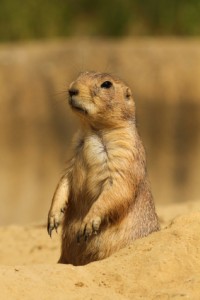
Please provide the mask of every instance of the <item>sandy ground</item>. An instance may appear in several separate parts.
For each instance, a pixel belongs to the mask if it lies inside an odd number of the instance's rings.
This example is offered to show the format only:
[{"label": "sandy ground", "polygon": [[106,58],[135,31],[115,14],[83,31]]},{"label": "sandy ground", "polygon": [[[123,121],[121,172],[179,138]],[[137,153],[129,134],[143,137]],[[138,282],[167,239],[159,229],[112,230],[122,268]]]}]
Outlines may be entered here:
[{"label": "sandy ground", "polygon": [[52,240],[47,236],[46,229],[43,224],[30,225],[25,227],[13,226],[0,227],[1,242],[0,247],[0,299],[116,299],[200,299],[200,201],[165,206],[156,207],[162,224],[162,230],[145,238],[135,241],[133,245],[122,250],[109,258],[102,261],[92,263],[83,267],[75,267],[71,265],[60,265],[56,264],[59,254],[59,235],[54,234]]}]

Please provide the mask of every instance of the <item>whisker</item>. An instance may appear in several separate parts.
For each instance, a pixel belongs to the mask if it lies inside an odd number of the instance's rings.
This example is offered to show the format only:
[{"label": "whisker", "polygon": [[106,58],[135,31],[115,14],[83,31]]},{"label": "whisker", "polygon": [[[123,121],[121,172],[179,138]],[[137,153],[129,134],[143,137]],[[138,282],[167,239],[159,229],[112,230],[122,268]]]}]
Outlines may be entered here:
[{"label": "whisker", "polygon": [[62,91],[54,93],[53,92],[53,96],[61,95],[66,94],[69,92],[66,90]]}]

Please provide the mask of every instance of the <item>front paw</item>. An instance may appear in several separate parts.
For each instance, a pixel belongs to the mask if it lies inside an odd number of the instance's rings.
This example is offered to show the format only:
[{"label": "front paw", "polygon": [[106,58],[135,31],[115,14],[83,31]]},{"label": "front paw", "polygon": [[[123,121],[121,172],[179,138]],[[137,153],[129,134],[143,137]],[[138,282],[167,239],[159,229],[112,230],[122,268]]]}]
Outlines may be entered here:
[{"label": "front paw", "polygon": [[50,210],[48,217],[47,229],[48,233],[50,236],[51,238],[52,232],[55,229],[57,233],[57,229],[62,221],[64,213],[64,209],[52,210],[54,209]]},{"label": "front paw", "polygon": [[79,231],[78,230],[77,239],[78,244],[83,237],[85,241],[93,234],[97,234],[99,230],[101,223],[101,218],[99,217],[95,217],[90,219],[86,217],[83,221]]}]

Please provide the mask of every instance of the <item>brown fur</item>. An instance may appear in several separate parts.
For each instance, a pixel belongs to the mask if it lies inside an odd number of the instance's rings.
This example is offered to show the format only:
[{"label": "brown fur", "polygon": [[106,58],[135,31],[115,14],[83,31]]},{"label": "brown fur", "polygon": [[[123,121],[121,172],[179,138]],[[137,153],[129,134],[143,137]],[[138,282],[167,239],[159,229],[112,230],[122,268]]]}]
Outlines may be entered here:
[{"label": "brown fur", "polygon": [[[62,250],[59,262],[77,265],[83,265],[93,261],[103,259],[122,248],[132,243],[135,239],[143,237],[159,229],[158,221],[147,177],[145,155],[144,149],[136,129],[135,120],[135,104],[129,88],[120,80],[110,75],[92,72],[84,72],[70,85],[70,92],[75,90],[77,94],[69,97],[69,102],[74,112],[81,118],[81,129],[75,140],[74,155],[69,163],[66,173],[62,178],[55,193],[49,214],[48,229],[49,233],[59,225],[64,211],[64,216],[62,238]],[[100,86],[105,81],[111,82],[112,86],[108,88]]]}]

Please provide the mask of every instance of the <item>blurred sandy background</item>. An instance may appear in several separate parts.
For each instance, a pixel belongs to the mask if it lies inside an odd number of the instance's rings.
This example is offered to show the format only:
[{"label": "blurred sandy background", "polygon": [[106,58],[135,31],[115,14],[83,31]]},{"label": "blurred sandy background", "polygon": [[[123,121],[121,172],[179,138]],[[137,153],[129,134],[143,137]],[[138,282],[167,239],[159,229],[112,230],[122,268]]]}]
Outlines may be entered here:
[{"label": "blurred sandy background", "polygon": [[[122,299],[173,300],[186,299],[199,300],[200,290],[200,102],[200,0],[155,1],[143,0],[75,0],[58,1],[20,0],[0,0],[0,241],[0,280],[1,300],[26,299],[30,300],[69,299]],[[69,83],[76,78],[80,71],[92,70],[114,73],[128,83],[132,89],[136,103],[138,129],[141,135],[146,149],[149,175],[162,230],[140,240],[105,260],[80,267],[56,264],[60,251],[60,232],[50,240],[46,231],[46,222],[49,206],[57,183],[65,167],[65,163],[70,155],[71,140],[78,124],[67,104],[67,91]]]},{"label": "blurred sandy background", "polygon": [[25,3],[20,0],[1,0],[0,19],[0,209],[0,225],[16,223],[21,224],[46,220],[47,211],[56,185],[65,167],[65,162],[70,154],[71,138],[77,126],[77,121],[69,110],[67,102],[67,89],[69,84],[81,71],[94,70],[113,73],[125,80],[131,87],[136,101],[138,128],[146,148],[148,163],[148,169],[156,204],[179,203],[200,199],[200,180],[199,176],[200,164],[200,43],[198,37],[200,33],[199,4],[198,0],[170,2],[163,0],[158,5],[157,1],[121,0],[113,1],[97,0],[59,1],[55,2],[30,0]]},{"label": "blurred sandy background", "polygon": [[148,163],[148,169],[156,204],[190,201],[200,199],[200,178],[199,174],[200,164],[200,41],[186,39],[130,38],[116,40],[76,38],[66,40],[31,42],[16,44],[5,44],[0,46],[0,156],[1,163],[0,176],[1,187],[0,192],[0,224],[23,223],[45,220],[53,192],[65,166],[65,162],[69,156],[72,135],[77,127],[77,123],[68,107],[67,100],[67,89],[70,82],[83,70],[94,70],[111,72],[121,77],[131,86],[136,101],[138,128],[146,148]]}]

